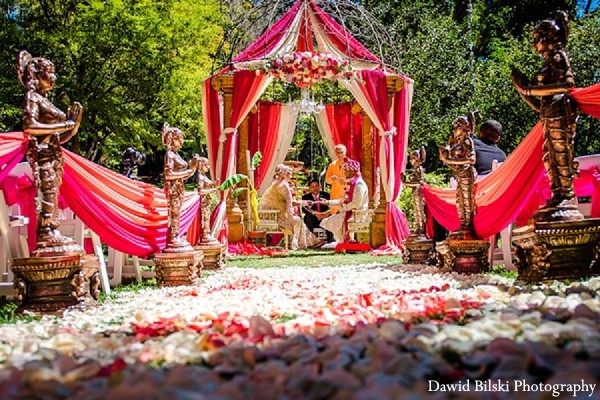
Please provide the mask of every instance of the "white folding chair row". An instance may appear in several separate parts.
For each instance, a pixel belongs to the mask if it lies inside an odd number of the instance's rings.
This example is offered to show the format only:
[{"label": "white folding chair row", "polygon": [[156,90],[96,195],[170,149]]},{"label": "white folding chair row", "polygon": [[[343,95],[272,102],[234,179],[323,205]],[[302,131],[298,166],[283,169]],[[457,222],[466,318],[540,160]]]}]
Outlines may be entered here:
[{"label": "white folding chair row", "polygon": [[110,282],[113,287],[121,284],[124,277],[134,277],[138,283],[142,283],[142,278],[151,278],[155,276],[155,271],[142,271],[142,266],[151,267],[155,266],[153,260],[147,260],[139,257],[126,254],[112,248],[109,248],[108,255],[108,265],[109,269],[112,269],[113,277]]},{"label": "white folding chair row", "polygon": [[90,238],[92,242],[94,250],[94,254],[99,258],[99,264],[100,282],[103,290],[106,294],[110,294],[110,287],[106,263],[101,242],[99,236],[85,225],[82,220],[77,217],[70,209],[65,210],[61,210],[59,215],[60,221],[60,232],[65,236],[73,238],[73,240],[84,248],[85,238]]},{"label": "white folding chair row", "polygon": [[2,190],[0,193],[0,296],[10,296],[14,295],[13,282],[13,276],[11,268],[12,264],[14,258],[21,258],[29,256],[27,241],[27,234],[26,230],[29,219],[21,215],[18,206],[9,207],[6,203]]}]

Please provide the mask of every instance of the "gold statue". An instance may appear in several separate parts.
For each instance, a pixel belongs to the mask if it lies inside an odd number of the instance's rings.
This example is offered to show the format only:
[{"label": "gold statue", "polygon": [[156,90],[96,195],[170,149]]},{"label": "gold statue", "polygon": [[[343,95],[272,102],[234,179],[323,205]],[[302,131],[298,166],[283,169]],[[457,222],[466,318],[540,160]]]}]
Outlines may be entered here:
[{"label": "gold statue", "polygon": [[472,113],[469,117],[465,116],[460,116],[454,120],[452,126],[453,134],[450,138],[447,146],[439,147],[440,158],[451,170],[457,182],[456,195],[456,199],[461,225],[458,231],[453,232],[451,236],[458,239],[472,239],[476,238],[474,233],[473,218],[475,213],[474,192],[475,170],[473,166],[475,162],[476,158],[473,142],[471,138],[475,122]]},{"label": "gold statue", "polygon": [[73,240],[64,236],[59,232],[58,207],[59,189],[62,181],[63,169],[63,162],[61,150],[61,144],[65,143],[78,132],[82,114],[82,105],[75,101],[68,110],[66,114],[51,103],[47,96],[48,91],[53,89],[56,78],[54,64],[45,58],[33,57],[26,51],[20,51],[18,58],[18,78],[27,90],[25,97],[23,124],[23,131],[29,135],[29,145],[27,157],[33,172],[39,195],[36,200],[38,213],[37,224],[37,245],[33,255],[58,253],[81,250]]},{"label": "gold statue", "polygon": [[579,220],[584,219],[572,201],[574,197],[573,180],[578,173],[578,164],[574,159],[574,140],[577,116],[576,106],[568,94],[569,90],[575,87],[575,81],[569,58],[565,49],[568,33],[568,18],[564,12],[559,12],[555,19],[545,20],[538,23],[533,32],[533,47],[544,59],[542,66],[531,82],[518,69],[514,69],[511,75],[513,84],[521,96],[535,111],[539,112],[544,128],[543,162],[551,185],[552,197],[545,206],[534,215],[534,219],[540,221],[565,220]]},{"label": "gold statue", "polygon": [[202,234],[200,242],[205,244],[210,243],[218,243],[212,234],[210,224],[211,209],[210,194],[217,191],[217,184],[214,182],[206,175],[209,170],[209,160],[204,157],[200,157],[198,163],[198,193],[200,196],[200,202],[201,224]]},{"label": "gold statue", "polygon": [[164,190],[169,203],[169,212],[167,238],[167,246],[163,252],[185,252],[194,250],[188,242],[184,238],[180,237],[180,224],[181,208],[183,204],[185,190],[184,181],[195,173],[199,160],[199,156],[195,155],[189,164],[177,153],[181,148],[183,144],[183,133],[179,128],[171,127],[166,122],[162,129],[162,140],[167,149],[165,156],[164,175]]},{"label": "gold statue", "polygon": [[415,226],[414,235],[420,238],[426,238],[426,230],[425,226],[426,222],[425,208],[425,204],[421,187],[424,182],[424,169],[422,166],[426,159],[426,152],[424,147],[422,145],[421,149],[417,149],[412,152],[409,157],[409,162],[413,168],[410,174],[402,174],[402,180],[404,185],[412,189],[412,194],[414,214]]}]

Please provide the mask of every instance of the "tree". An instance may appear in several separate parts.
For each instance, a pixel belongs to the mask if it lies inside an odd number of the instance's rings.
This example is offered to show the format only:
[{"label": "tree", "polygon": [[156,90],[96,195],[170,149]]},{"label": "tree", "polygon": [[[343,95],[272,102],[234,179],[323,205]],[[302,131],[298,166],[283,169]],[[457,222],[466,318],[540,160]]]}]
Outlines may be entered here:
[{"label": "tree", "polygon": [[59,76],[56,89],[52,93],[55,104],[63,103],[65,109],[72,99],[80,101],[84,107],[82,126],[77,137],[71,144],[72,149],[95,161],[114,166],[119,162],[121,151],[131,145],[152,156],[160,147],[160,125],[166,121],[185,130],[186,137],[198,138],[203,130],[201,118],[200,81],[209,73],[211,57],[222,34],[221,26],[224,22],[217,0],[198,2],[192,0],[155,2],[148,0],[93,0],[82,2],[73,0],[49,1],[18,0],[4,2],[3,17],[6,22],[0,31],[3,40],[0,49],[3,59],[0,82],[14,82],[0,90],[0,106],[3,128],[19,124],[20,115],[12,110],[21,108],[23,88],[18,88],[14,66],[19,49],[27,49],[35,56],[42,56],[54,62]]}]

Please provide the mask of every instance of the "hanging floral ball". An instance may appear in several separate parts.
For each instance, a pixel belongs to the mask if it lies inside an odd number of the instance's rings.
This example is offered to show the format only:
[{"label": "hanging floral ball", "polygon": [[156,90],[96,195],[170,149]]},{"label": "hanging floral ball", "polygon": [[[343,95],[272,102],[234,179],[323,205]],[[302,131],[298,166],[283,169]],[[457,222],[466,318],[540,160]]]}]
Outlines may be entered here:
[{"label": "hanging floral ball", "polygon": [[270,73],[274,78],[286,81],[294,84],[299,87],[305,87],[310,86],[325,79],[331,80],[340,79],[352,79],[354,74],[348,61],[338,59],[328,53],[295,52],[285,54],[272,60],[265,66],[266,72]]}]

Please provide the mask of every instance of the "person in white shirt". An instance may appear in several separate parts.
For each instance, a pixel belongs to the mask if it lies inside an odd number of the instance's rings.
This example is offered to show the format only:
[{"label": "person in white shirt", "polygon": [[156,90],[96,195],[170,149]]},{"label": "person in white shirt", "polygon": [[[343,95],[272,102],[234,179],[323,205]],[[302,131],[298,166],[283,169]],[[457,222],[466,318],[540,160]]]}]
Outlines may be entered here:
[{"label": "person in white shirt", "polygon": [[337,242],[349,241],[347,225],[352,215],[352,209],[364,210],[368,209],[369,198],[367,185],[360,173],[360,163],[355,160],[347,160],[343,165],[343,169],[348,183],[345,194],[343,198],[328,201],[324,203],[330,205],[339,205],[339,212],[326,218],[321,221],[321,227],[333,233],[334,239]]}]

